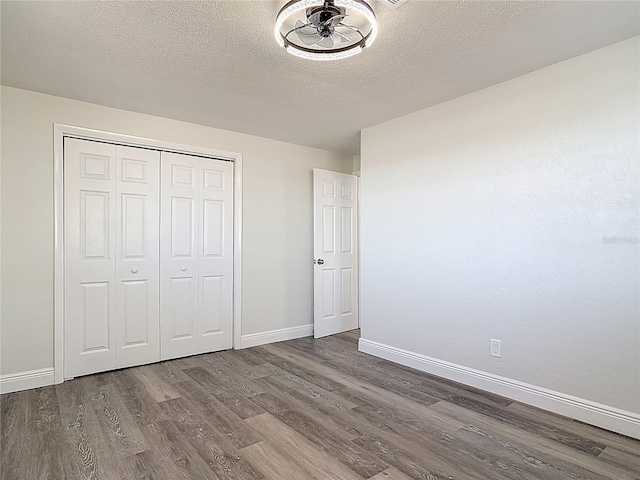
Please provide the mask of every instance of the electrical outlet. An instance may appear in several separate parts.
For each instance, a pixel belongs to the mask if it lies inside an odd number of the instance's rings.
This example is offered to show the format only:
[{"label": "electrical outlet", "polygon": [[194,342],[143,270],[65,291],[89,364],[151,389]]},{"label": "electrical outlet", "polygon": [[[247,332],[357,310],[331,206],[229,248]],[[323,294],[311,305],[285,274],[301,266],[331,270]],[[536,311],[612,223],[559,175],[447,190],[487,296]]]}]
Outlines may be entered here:
[{"label": "electrical outlet", "polygon": [[496,339],[491,339],[490,342],[490,355],[496,357],[501,357],[501,341]]}]

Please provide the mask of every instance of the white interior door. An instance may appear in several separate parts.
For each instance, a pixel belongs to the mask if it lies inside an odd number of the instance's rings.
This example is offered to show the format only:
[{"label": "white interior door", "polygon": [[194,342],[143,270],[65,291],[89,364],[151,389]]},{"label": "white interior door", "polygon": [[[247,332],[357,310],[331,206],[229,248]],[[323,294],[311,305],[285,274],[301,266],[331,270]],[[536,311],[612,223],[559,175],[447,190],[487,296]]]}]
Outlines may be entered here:
[{"label": "white interior door", "polygon": [[65,224],[65,377],[72,377],[115,368],[116,344],[115,329],[116,299],[115,274],[116,236],[115,145],[66,138],[64,142]]},{"label": "white interior door", "polygon": [[232,163],[181,154],[162,152],[161,204],[162,210],[161,260],[161,358],[168,359],[232,347],[232,320],[233,220]]},{"label": "white interior door", "polygon": [[359,317],[358,308],[358,292],[357,191],[358,185],[356,176],[314,168],[314,337],[317,338],[358,328]]},{"label": "white interior door", "polygon": [[159,361],[160,357],[159,313],[159,185],[160,151],[120,146],[116,146],[116,272],[116,368],[120,368]]}]

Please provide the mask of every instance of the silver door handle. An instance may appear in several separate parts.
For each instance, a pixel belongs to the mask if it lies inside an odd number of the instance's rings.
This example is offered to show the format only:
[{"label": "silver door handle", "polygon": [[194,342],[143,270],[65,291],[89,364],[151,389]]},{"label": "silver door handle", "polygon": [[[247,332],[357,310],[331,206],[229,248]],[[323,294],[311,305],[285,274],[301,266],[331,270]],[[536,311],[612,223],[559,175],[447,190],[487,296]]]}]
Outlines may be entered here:
[{"label": "silver door handle", "polygon": [[316,259],[318,260],[314,260],[314,264],[322,265],[324,264],[324,260],[322,259]]}]

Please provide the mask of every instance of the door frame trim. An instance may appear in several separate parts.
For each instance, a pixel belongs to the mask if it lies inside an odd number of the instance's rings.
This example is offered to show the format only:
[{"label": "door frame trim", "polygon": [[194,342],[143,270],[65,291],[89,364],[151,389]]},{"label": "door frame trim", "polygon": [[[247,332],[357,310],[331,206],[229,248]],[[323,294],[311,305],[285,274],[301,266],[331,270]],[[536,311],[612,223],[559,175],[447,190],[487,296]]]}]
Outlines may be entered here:
[{"label": "door frame trim", "polygon": [[112,142],[134,147],[152,148],[180,153],[217,158],[232,161],[234,165],[233,230],[233,349],[242,349],[241,319],[242,272],[242,192],[243,158],[241,153],[220,150],[204,147],[91,129],[58,123],[54,123],[53,139],[54,147],[54,330],[54,382],[58,384],[64,382],[64,287],[65,283],[64,258],[64,136],[71,136],[88,140]]}]

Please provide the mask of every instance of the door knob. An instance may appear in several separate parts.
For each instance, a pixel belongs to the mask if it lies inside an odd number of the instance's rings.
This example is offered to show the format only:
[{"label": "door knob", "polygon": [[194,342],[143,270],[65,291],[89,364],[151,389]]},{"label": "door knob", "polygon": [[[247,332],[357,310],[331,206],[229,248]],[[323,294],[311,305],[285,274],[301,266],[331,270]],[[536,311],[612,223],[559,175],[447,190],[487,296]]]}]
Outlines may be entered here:
[{"label": "door knob", "polygon": [[183,271],[183,272],[187,270],[187,267],[183,266],[182,268],[181,266],[181,271]]},{"label": "door knob", "polygon": [[324,264],[324,260],[322,259],[318,259],[316,263],[320,265],[323,265]]},{"label": "door knob", "polygon": [[137,274],[138,273],[138,269],[136,268],[134,268],[131,270],[133,274]]}]

